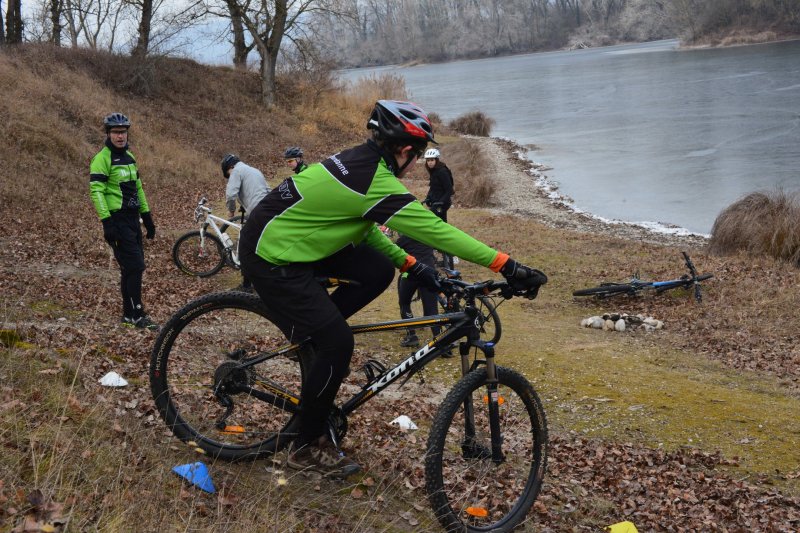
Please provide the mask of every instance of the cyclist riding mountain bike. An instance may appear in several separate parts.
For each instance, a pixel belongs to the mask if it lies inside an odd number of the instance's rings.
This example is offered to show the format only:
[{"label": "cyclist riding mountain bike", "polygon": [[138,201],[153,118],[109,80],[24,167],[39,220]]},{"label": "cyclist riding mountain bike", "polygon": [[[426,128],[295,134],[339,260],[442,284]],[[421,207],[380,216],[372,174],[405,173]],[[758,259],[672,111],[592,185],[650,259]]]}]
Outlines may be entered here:
[{"label": "cyclist riding mountain bike", "polygon": [[[250,213],[255,206],[266,196],[270,189],[263,174],[259,170],[244,163],[234,154],[226,154],[221,161],[222,175],[227,180],[226,191],[226,205],[231,218],[235,216],[237,199],[246,213]],[[236,289],[248,292],[252,291],[252,285],[244,275],[242,282]]]},{"label": "cyclist riding mountain bike", "polygon": [[284,159],[291,170],[297,175],[308,167],[303,160],[303,150],[298,146],[294,146],[286,149],[284,153]]},{"label": "cyclist riding mountain bike", "polygon": [[145,267],[140,217],[146,229],[146,238],[153,239],[155,235],[155,227],[147,200],[143,189],[136,159],[128,149],[128,133],[132,122],[122,113],[110,113],[104,120],[106,138],[104,147],[94,156],[90,164],[90,176],[89,193],[98,216],[102,222],[104,239],[111,247],[121,272],[122,322],[124,326],[157,331],[158,327],[145,312],[142,302],[142,280]]},{"label": "cyclist riding mountain bike", "polygon": [[[425,287],[421,287],[417,281],[405,273],[398,277],[398,300],[401,319],[412,318],[411,302],[414,295],[418,290],[423,309],[423,313],[427,316],[437,314],[438,310],[437,293]],[[435,263],[434,259],[433,248],[402,234],[395,243],[420,262],[434,268]],[[420,341],[414,329],[409,329],[399,345],[406,347],[419,347]],[[433,336],[439,335],[440,330],[438,326],[431,327]]]},{"label": "cyclist riding mountain bike", "polygon": [[[354,347],[353,334],[346,320],[382,293],[392,281],[395,266],[424,287],[438,288],[437,273],[393,243],[377,227],[382,224],[405,235],[501,273],[508,279],[512,289],[534,295],[547,276],[519,263],[442,221],[421,205],[399,180],[434,139],[431,123],[423,110],[409,102],[378,100],[367,124],[373,136],[365,143],[333,155],[286,180],[264,198],[252,212],[239,240],[241,268],[251,281],[274,322],[291,342],[310,339],[313,350],[306,355],[309,365],[301,390],[298,434],[287,461],[292,468],[317,470],[329,476],[345,477],[361,468],[339,451],[327,420],[342,380],[346,376]],[[359,283],[340,285],[330,296],[315,276],[351,279]]]},{"label": "cyclist riding mountain bike", "polygon": [[452,197],[454,193],[454,183],[451,171],[440,159],[440,151],[435,148],[430,148],[424,153],[425,163],[425,167],[429,174],[429,190],[423,203],[430,206],[432,211],[443,220],[447,223],[447,212],[452,204]]}]

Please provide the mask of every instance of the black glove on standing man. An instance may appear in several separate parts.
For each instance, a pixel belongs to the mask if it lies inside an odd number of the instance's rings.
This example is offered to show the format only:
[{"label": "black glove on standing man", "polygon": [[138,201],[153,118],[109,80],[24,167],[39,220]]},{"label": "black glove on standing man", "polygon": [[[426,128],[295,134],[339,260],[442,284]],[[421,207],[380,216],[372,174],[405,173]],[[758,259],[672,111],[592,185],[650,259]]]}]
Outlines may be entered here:
[{"label": "black glove on standing man", "polygon": [[105,240],[110,244],[114,243],[117,239],[117,233],[116,228],[110,216],[102,220],[101,221],[103,225],[103,235]]},{"label": "black glove on standing man", "polygon": [[140,214],[141,218],[146,230],[146,238],[150,240],[154,238],[156,230],[152,217],[150,212]]}]

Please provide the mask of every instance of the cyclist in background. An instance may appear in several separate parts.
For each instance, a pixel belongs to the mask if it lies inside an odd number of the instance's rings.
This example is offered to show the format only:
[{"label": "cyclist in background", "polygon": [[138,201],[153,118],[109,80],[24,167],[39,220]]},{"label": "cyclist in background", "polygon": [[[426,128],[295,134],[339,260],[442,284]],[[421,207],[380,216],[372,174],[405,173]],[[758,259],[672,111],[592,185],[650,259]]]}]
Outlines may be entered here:
[{"label": "cyclist in background", "polygon": [[[406,273],[402,273],[398,278],[398,300],[401,318],[405,319],[414,317],[411,308],[411,302],[414,295],[418,290],[423,309],[424,316],[434,315],[438,313],[437,293],[427,288],[422,286],[413,278]],[[435,263],[434,258],[433,248],[402,234],[395,243],[420,262],[434,268]],[[419,347],[420,341],[414,329],[408,329],[407,333],[400,343],[401,347]],[[432,326],[431,329],[434,336],[438,335],[440,331],[440,326]]]},{"label": "cyclist in background", "polygon": [[298,174],[308,167],[303,160],[303,150],[298,146],[294,146],[286,149],[284,153],[284,158],[289,168],[292,169],[295,174]]},{"label": "cyclist in background", "polygon": [[[234,154],[226,154],[221,161],[222,175],[227,180],[226,191],[226,206],[232,219],[235,215],[237,199],[245,212],[249,214],[262,198],[267,195],[270,189],[263,174],[259,170],[244,163]],[[246,292],[252,292],[252,285],[244,274],[242,283],[234,289]]]},{"label": "cyclist in background", "polygon": [[425,167],[429,174],[429,190],[423,203],[430,206],[431,210],[440,218],[447,223],[447,213],[452,203],[452,197],[454,193],[454,183],[451,171],[441,160],[439,150],[435,148],[430,148],[424,153],[425,163]]},{"label": "cyclist in background", "polygon": [[[253,283],[273,321],[292,343],[310,337],[313,350],[306,354],[308,365],[301,391],[301,402],[298,417],[298,432],[287,461],[292,468],[315,470],[332,477],[346,477],[361,468],[339,450],[327,421],[340,385],[347,374],[355,343],[346,320],[382,293],[392,281],[396,267],[422,285],[433,290],[439,288],[436,271],[405,252],[380,232],[381,224],[430,246],[434,245],[504,275],[515,290],[526,290],[532,296],[547,279],[541,272],[521,264],[442,221],[418,202],[398,179],[404,177],[435,136],[425,111],[410,102],[382,100],[377,102],[366,125],[373,137],[360,145],[338,153],[284,181],[256,206],[243,230],[239,248],[242,270]],[[342,285],[330,294],[315,279],[315,275],[356,280],[359,286]]]},{"label": "cyclist in background", "polygon": [[121,272],[122,326],[158,331],[159,326],[146,314],[142,302],[142,280],[145,267],[140,216],[145,227],[147,240],[155,237],[155,227],[142,185],[141,178],[135,157],[128,149],[128,133],[132,122],[122,113],[111,113],[103,120],[106,138],[104,147],[94,156],[90,164],[90,177],[89,192],[98,216],[102,222],[104,239],[111,247]]}]

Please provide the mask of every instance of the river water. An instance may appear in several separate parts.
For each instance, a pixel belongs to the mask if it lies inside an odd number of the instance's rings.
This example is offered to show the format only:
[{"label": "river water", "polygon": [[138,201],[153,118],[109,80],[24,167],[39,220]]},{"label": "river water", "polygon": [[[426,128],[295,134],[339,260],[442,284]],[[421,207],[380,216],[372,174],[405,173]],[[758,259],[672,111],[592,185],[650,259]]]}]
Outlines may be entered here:
[{"label": "river water", "polygon": [[665,227],[673,225],[706,235],[719,212],[743,195],[756,190],[800,190],[800,41],[716,49],[678,50],[675,40],[573,51],[563,51],[409,67],[387,67],[342,71],[345,80],[387,71],[402,75],[414,101],[448,121],[468,111],[481,110],[497,122],[491,135],[509,138],[523,145],[536,145],[524,156],[553,168],[546,173],[574,208],[605,218]]}]

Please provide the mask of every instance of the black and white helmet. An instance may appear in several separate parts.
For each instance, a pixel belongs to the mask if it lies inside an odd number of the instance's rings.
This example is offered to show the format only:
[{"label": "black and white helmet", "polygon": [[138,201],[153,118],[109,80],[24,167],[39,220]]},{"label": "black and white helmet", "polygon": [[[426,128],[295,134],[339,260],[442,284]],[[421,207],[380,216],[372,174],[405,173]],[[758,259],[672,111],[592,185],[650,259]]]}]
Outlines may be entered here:
[{"label": "black and white helmet", "polygon": [[105,117],[103,122],[106,132],[110,131],[111,128],[115,127],[119,127],[130,128],[131,123],[127,116],[121,113],[115,112],[110,114]]},{"label": "black and white helmet", "polygon": [[429,142],[435,142],[432,125],[425,111],[417,105],[411,102],[388,100],[378,100],[368,121],[367,128],[377,130],[383,139],[409,143],[415,146],[425,145]]}]

